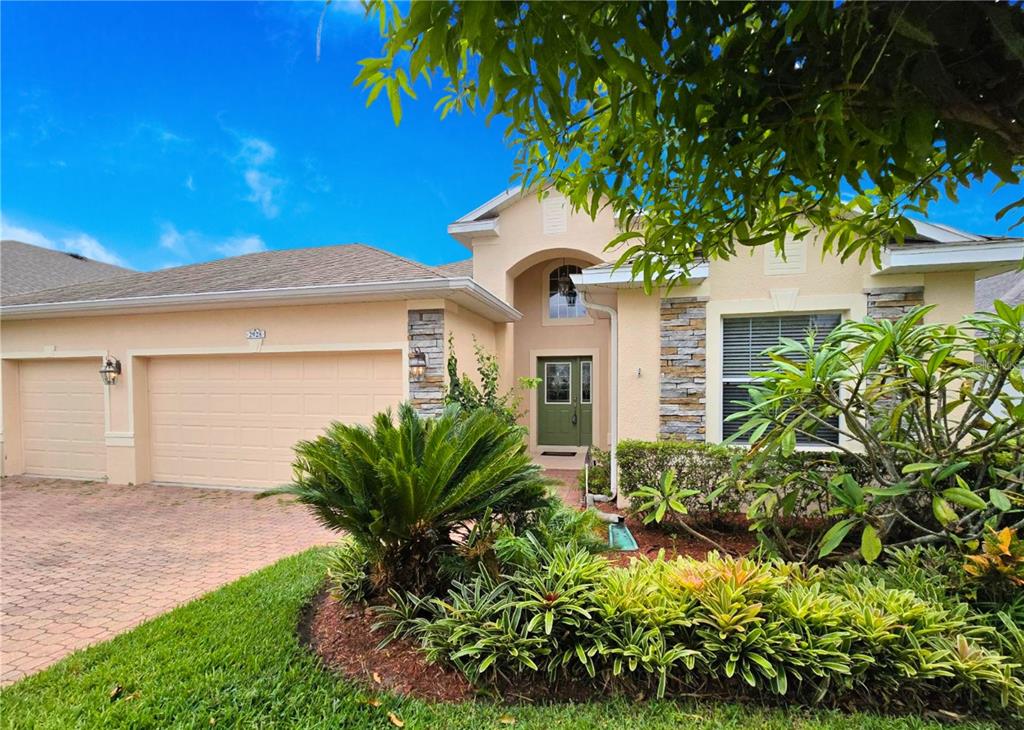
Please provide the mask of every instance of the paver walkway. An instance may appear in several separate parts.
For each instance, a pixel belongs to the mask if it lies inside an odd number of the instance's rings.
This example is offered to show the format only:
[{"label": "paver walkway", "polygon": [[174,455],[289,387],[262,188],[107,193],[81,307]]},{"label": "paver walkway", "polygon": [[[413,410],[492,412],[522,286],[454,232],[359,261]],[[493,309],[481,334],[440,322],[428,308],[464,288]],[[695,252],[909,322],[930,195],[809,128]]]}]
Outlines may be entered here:
[{"label": "paver walkway", "polygon": [[144,485],[135,487],[63,480],[6,477],[0,486],[0,683],[5,684],[39,670],[75,650],[106,639],[294,552],[335,540],[334,535],[321,527],[305,508],[278,497],[256,501],[248,492]]}]

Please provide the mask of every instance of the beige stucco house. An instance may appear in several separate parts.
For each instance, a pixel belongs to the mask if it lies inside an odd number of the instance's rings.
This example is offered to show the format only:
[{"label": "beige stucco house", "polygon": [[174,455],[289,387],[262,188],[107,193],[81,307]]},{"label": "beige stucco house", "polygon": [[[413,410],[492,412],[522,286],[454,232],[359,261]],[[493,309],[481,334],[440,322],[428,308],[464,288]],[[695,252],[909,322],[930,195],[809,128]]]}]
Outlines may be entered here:
[{"label": "beige stucco house", "polygon": [[[507,387],[524,377],[541,377],[541,387],[524,395],[524,418],[533,452],[572,453],[592,443],[605,448],[618,439],[680,438],[719,441],[728,430],[729,403],[767,344],[812,327],[821,334],[841,319],[895,315],[916,303],[935,304],[929,319],[950,322],[973,310],[975,279],[1011,268],[1024,257],[1024,240],[983,238],[942,226],[921,224],[915,241],[883,253],[881,268],[821,256],[814,239],[789,245],[784,259],[767,247],[692,268],[686,285],[648,295],[622,270],[609,265],[618,255],[604,246],[619,231],[610,211],[594,219],[572,212],[558,194],[541,197],[515,189],[501,194],[451,224],[448,231],[472,253],[468,260],[434,268],[359,244],[269,252],[5,297],[0,307],[3,472],[130,482],[151,482],[257,487],[288,481],[292,444],[317,433],[332,419],[365,423],[374,412],[408,399],[429,414],[440,407],[449,334],[464,370],[472,369],[474,340],[497,355]],[[98,372],[105,362],[111,372],[106,385]]]}]

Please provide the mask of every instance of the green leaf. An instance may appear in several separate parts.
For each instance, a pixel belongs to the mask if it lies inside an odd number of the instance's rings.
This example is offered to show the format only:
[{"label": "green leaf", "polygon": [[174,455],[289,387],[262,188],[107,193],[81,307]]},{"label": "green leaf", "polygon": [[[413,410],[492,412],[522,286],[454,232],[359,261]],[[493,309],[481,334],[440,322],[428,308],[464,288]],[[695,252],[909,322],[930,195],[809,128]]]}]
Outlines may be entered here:
[{"label": "green leaf", "polygon": [[1008,511],[1012,508],[1012,504],[1006,494],[1001,490],[993,488],[989,490],[989,497],[992,504],[999,510],[1004,512]]},{"label": "green leaf", "polygon": [[930,462],[920,462],[918,463],[913,463],[905,465],[902,470],[902,474],[908,474],[928,471],[929,472],[941,467],[942,464]]},{"label": "green leaf", "polygon": [[823,558],[831,553],[841,544],[856,522],[854,518],[847,518],[833,525],[825,534],[822,538],[819,550],[819,558]]},{"label": "green leaf", "polygon": [[884,497],[889,497],[902,496],[910,493],[911,490],[908,484],[901,482],[887,487],[868,487],[864,489],[865,493],[873,496]]},{"label": "green leaf", "polygon": [[882,549],[882,544],[875,528],[868,524],[864,529],[861,538],[861,553],[868,564],[873,562],[880,556]]},{"label": "green leaf", "polygon": [[982,510],[988,506],[984,499],[983,499],[968,489],[961,487],[952,487],[942,491],[943,498],[955,503],[971,509]]},{"label": "green leaf", "polygon": [[784,456],[789,456],[794,452],[796,447],[796,434],[794,430],[790,429],[783,434],[781,442],[781,450]]},{"label": "green leaf", "polygon": [[949,504],[948,502],[938,495],[934,495],[932,501],[932,507],[934,515],[941,525],[946,526],[951,523],[956,521],[958,517],[956,513]]},{"label": "green leaf", "polygon": [[402,117],[402,112],[400,94],[400,89],[393,79],[387,79],[387,92],[394,123],[396,126],[400,124]]}]

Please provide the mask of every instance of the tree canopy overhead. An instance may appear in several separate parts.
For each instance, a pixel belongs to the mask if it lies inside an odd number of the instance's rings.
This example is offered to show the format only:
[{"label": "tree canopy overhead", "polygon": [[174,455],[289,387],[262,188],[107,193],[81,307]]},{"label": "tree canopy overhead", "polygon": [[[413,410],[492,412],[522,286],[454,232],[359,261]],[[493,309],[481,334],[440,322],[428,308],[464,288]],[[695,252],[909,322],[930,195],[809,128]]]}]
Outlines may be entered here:
[{"label": "tree canopy overhead", "polygon": [[[1024,12],[1019,3],[811,2],[454,2],[412,1],[404,12],[386,0],[369,0],[368,11],[379,19],[384,40],[381,57],[366,59],[356,82],[368,89],[368,101],[388,97],[396,123],[401,118],[402,95],[414,96],[417,82],[442,79],[448,88],[439,105],[442,114],[471,108],[509,119],[507,138],[517,149],[516,176],[526,185],[553,185],[577,207],[593,215],[601,205],[610,204],[627,224],[623,239],[634,238],[624,256],[648,282],[662,280],[697,257],[726,258],[742,246],[777,245],[816,226],[828,231],[824,248],[845,257],[877,255],[880,244],[914,234],[905,213],[923,213],[943,192],[955,200],[957,190],[992,172],[1004,183],[1018,183],[1024,166]],[[1024,206],[1022,198],[999,213]]]}]

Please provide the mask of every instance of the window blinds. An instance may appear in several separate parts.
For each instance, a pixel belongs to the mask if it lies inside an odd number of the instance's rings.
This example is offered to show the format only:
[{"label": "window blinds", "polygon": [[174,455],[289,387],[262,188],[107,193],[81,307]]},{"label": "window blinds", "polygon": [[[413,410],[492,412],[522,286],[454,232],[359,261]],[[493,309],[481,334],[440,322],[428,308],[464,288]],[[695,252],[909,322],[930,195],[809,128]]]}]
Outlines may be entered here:
[{"label": "window blinds", "polygon": [[[811,313],[794,315],[773,316],[733,317],[723,320],[723,437],[730,436],[738,430],[743,421],[728,421],[724,420],[734,413],[744,410],[742,406],[737,405],[733,402],[749,400],[744,384],[752,382],[751,373],[772,368],[772,363],[769,357],[763,354],[764,350],[778,345],[782,337],[802,341],[810,330],[815,331],[815,340],[818,345],[842,321],[839,313]],[[809,443],[809,438],[798,438],[799,443]]]}]

